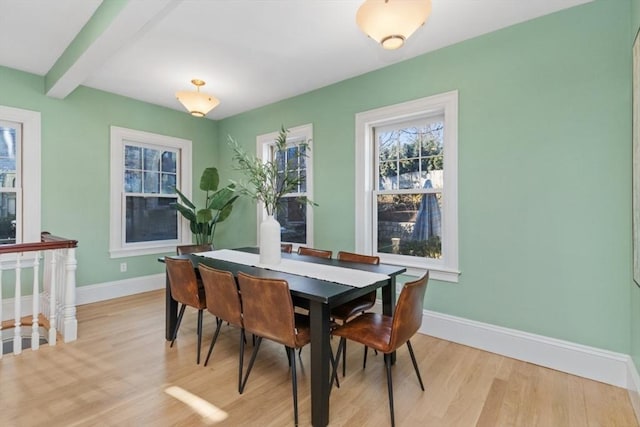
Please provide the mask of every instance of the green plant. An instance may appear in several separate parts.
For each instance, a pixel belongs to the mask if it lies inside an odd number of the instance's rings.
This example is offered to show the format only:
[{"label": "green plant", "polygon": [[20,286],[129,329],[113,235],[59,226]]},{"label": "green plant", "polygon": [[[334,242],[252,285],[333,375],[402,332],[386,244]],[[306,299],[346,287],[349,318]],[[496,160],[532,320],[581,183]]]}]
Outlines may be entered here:
[{"label": "green plant", "polygon": [[[267,160],[248,155],[230,135],[229,143],[233,151],[233,160],[236,164],[234,169],[243,171],[248,179],[248,183],[237,182],[238,191],[242,194],[250,197],[255,200],[263,203],[268,215],[275,215],[281,198],[288,193],[297,192],[300,185],[304,183],[305,177],[296,173],[295,165],[303,161],[309,148],[308,142],[303,142],[299,144],[294,156],[288,157],[287,162],[283,161],[287,148],[287,130],[282,126],[274,145],[274,152],[272,158]],[[300,202],[317,205],[305,196],[299,198]]]},{"label": "green plant", "polygon": [[185,196],[180,190],[176,188],[176,192],[179,197],[179,201],[174,204],[175,208],[181,213],[183,217],[189,221],[191,232],[195,235],[197,244],[212,244],[216,226],[220,222],[224,221],[230,214],[233,208],[233,204],[238,197],[235,193],[235,186],[232,184],[218,190],[219,180],[218,168],[210,167],[204,170],[201,177],[199,188],[205,192],[205,203],[203,208],[197,209],[194,203]]}]

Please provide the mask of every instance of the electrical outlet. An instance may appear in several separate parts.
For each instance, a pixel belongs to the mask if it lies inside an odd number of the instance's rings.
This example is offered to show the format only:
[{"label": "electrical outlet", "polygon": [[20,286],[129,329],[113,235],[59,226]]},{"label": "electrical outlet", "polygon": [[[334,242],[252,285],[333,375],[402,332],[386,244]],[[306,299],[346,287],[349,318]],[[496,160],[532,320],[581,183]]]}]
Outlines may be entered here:
[{"label": "electrical outlet", "polygon": [[124,262],[120,264],[120,272],[126,272],[127,270],[127,264],[128,263]]}]

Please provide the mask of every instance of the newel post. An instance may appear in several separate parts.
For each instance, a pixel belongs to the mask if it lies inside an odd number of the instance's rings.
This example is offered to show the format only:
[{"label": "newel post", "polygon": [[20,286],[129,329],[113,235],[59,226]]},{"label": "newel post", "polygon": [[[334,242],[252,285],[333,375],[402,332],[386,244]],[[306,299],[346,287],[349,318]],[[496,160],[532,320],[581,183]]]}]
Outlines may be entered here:
[{"label": "newel post", "polygon": [[75,257],[75,248],[69,248],[67,251],[67,255],[65,265],[66,274],[65,275],[65,295],[63,319],[63,341],[66,342],[75,341],[77,337],[76,300],[76,277],[77,261]]}]

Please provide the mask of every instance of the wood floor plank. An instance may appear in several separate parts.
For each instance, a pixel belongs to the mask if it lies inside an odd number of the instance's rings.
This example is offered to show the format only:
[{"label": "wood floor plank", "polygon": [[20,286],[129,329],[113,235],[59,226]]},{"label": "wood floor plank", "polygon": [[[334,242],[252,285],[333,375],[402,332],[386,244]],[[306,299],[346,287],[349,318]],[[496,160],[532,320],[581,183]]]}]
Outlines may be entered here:
[{"label": "wood floor plank", "polygon": [[[178,387],[226,413],[227,418],[215,427],[294,425],[289,366],[283,347],[265,340],[244,393],[240,396],[237,391],[239,337],[237,328],[223,325],[209,366],[196,365],[196,310],[187,310],[176,343],[172,349],[164,339],[164,292],[157,291],[78,307],[78,341],[51,347],[44,345],[37,351],[26,350],[18,356],[6,355],[0,361],[0,426],[32,427],[105,426],[207,426],[213,423],[187,404],[166,393],[168,387]],[[398,351],[397,363],[393,368],[396,419],[398,427],[429,426],[580,426],[638,426],[625,390],[424,335],[416,335],[412,341],[425,386],[424,392],[420,389],[406,347]],[[347,347],[347,377],[341,379],[341,389],[332,389],[330,421],[333,427],[361,426],[382,427],[390,425],[385,372],[382,355],[370,354],[366,370],[362,370],[362,347],[354,344]],[[301,427],[310,425],[310,349],[306,347],[299,361],[299,414]],[[202,363],[215,328],[215,320],[206,313],[203,328]],[[249,339],[245,355],[245,367],[253,348]]]}]

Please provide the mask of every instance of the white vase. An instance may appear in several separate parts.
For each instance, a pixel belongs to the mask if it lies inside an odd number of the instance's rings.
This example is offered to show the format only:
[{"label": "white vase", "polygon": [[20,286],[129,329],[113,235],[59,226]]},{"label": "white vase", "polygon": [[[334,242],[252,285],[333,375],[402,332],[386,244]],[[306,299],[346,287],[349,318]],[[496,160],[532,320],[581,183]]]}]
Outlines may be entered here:
[{"label": "white vase", "polygon": [[262,222],[260,226],[260,242],[259,246],[260,256],[260,263],[263,264],[272,265],[279,264],[281,260],[281,242],[280,225],[273,215],[268,215]]}]

